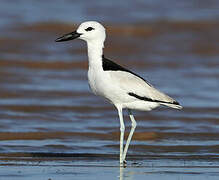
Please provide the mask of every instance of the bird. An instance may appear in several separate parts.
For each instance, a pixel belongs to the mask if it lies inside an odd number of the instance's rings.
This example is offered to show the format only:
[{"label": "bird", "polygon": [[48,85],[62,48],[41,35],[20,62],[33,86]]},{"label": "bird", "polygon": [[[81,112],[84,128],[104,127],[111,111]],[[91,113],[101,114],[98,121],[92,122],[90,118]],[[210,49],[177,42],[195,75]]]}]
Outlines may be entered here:
[{"label": "bird", "polygon": [[[81,23],[75,31],[65,34],[55,40],[57,42],[70,41],[68,40],[80,39],[85,41],[87,45],[88,63],[88,81],[90,88],[96,96],[97,95],[103,97],[116,107],[118,114],[120,122],[120,154],[119,158],[120,166],[123,167],[127,165],[126,158],[127,152],[133,135],[137,124],[134,117],[132,110],[145,111],[149,111],[161,105],[177,109],[182,109],[182,106],[174,99],[158,90],[142,77],[130,70],[120,65],[105,57],[103,52],[104,44],[106,37],[106,31],[103,25],[96,21],[87,21],[82,23]],[[123,109],[127,109],[131,122],[131,129],[129,134],[125,146],[124,143],[124,137],[125,127],[123,117]]]}]

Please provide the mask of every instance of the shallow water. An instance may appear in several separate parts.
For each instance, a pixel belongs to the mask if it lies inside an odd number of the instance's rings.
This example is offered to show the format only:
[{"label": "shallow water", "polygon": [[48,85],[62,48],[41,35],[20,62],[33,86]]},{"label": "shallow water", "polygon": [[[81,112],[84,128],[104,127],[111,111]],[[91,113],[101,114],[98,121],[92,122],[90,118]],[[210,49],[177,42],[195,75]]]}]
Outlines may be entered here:
[{"label": "shallow water", "polygon": [[[219,24],[217,20],[219,11],[215,11],[219,1],[200,1],[199,6],[183,1],[176,5],[170,0],[168,6],[160,1],[144,1],[128,2],[126,6],[119,0],[117,5],[96,0],[91,4],[79,1],[65,1],[62,5],[58,0],[51,4],[49,1],[33,1],[19,0],[19,6],[13,2],[4,0],[0,2],[1,21],[0,48],[0,157],[0,178],[9,179],[55,179],[59,178],[96,179],[95,177],[113,179],[159,179],[162,175],[163,179],[218,179],[219,137],[219,96],[218,92],[219,86],[218,78],[219,74],[219,40],[218,36]],[[87,66],[86,44],[80,41],[75,41],[55,44],[54,40],[61,35],[75,29],[77,23],[89,19],[95,19],[104,23],[108,32],[107,41],[105,45],[105,56],[141,75],[156,87],[178,100],[184,107],[182,111],[165,108],[159,108],[150,112],[134,112],[138,124],[128,154],[128,167],[124,169],[118,168],[119,148],[119,122],[117,113],[114,107],[90,92],[87,82]],[[130,130],[130,121],[125,113],[126,133]],[[117,13],[131,11],[120,16]],[[178,10],[172,10],[176,6]],[[114,14],[110,13],[113,8]]]}]

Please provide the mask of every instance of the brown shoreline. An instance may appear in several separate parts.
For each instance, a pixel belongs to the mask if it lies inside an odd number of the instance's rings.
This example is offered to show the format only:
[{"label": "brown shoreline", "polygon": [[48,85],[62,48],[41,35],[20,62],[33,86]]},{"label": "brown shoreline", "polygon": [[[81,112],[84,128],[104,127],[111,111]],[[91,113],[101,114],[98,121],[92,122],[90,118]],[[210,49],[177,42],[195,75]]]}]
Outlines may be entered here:
[{"label": "brown shoreline", "polygon": [[[65,132],[60,131],[40,132],[0,132],[0,140],[2,141],[19,140],[39,140],[52,139],[77,138],[95,140],[110,140],[119,141],[120,132],[119,131],[119,127],[117,132],[113,131],[113,132],[100,133],[90,132]],[[133,140],[140,141],[155,140],[168,139],[175,140],[173,139],[180,140],[184,140],[188,139],[193,140],[215,140],[219,139],[219,134],[214,132],[202,132],[190,133],[168,132],[135,132],[134,137],[133,135]],[[127,138],[129,133],[130,132],[125,132],[125,138]]]},{"label": "brown shoreline", "polygon": [[[59,139],[68,138],[73,137],[71,138],[79,137],[82,139],[93,139],[114,140],[119,141],[119,132],[100,133],[88,132],[83,133],[77,132],[63,132],[58,131],[54,132],[0,132],[0,139],[1,141],[16,140],[35,140],[54,139]],[[150,132],[136,132],[133,138],[135,140],[143,141],[144,140],[150,140],[158,138],[158,136],[156,133]],[[125,133],[125,137],[127,138],[128,134],[128,133],[129,132]]]}]

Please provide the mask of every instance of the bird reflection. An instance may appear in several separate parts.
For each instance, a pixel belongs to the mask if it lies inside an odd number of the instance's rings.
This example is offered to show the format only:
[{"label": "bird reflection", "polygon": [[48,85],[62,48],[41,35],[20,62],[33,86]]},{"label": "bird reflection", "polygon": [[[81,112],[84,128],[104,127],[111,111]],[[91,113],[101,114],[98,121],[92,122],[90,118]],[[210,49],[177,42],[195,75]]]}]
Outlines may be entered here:
[{"label": "bird reflection", "polygon": [[124,178],[124,170],[125,168],[124,167],[120,167],[120,173],[119,180],[123,180]]}]

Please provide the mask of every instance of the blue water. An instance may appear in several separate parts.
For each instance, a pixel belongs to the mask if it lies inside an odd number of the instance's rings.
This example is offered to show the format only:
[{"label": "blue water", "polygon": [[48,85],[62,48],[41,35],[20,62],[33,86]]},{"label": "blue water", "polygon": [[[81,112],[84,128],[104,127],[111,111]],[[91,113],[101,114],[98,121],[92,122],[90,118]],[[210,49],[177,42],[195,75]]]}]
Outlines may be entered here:
[{"label": "blue water", "polygon": [[207,0],[191,1],[184,0],[182,1],[168,0],[164,1],[160,0],[138,0],[134,1],[130,0],[116,0],[108,1],[94,0],[90,1],[72,0],[68,0],[60,1],[56,0],[52,1],[34,0],[14,0],[16,1],[1,0],[0,5],[1,25],[11,24],[29,23],[47,21],[56,21],[72,23],[72,22],[77,23],[88,20],[97,20],[103,22],[125,24],[134,23],[145,23],[149,21],[161,21],[165,20],[172,21],[208,21],[217,20],[219,17],[219,10],[218,12],[219,2],[216,0],[205,1]]}]

